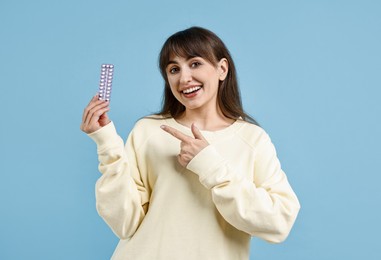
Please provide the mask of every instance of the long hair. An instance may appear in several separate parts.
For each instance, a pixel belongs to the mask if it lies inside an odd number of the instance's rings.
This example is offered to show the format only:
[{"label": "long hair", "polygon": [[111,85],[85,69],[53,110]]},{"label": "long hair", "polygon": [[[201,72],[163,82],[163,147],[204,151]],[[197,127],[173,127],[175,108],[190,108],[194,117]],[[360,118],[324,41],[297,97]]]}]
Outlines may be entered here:
[{"label": "long hair", "polygon": [[185,30],[177,32],[168,38],[164,44],[159,55],[159,65],[161,74],[165,82],[164,92],[161,111],[157,114],[164,116],[169,116],[177,119],[186,109],[174,96],[170,88],[166,72],[166,68],[170,60],[173,55],[185,58],[196,57],[204,58],[212,64],[217,66],[218,62],[223,58],[227,59],[228,63],[228,72],[224,81],[220,81],[218,90],[217,99],[218,105],[225,117],[236,120],[240,118],[244,120],[259,125],[254,119],[244,112],[242,105],[235,67],[233,60],[226,46],[218,36],[209,30],[199,27],[192,27]]}]

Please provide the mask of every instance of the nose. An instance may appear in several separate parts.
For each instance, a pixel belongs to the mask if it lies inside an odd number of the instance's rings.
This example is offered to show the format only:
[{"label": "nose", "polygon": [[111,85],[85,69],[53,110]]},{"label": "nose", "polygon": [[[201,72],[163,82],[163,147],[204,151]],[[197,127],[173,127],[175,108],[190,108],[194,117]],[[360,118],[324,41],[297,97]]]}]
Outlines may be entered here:
[{"label": "nose", "polygon": [[186,84],[192,81],[192,74],[190,69],[188,68],[183,68],[182,70],[181,68],[180,75],[180,83],[182,84]]}]

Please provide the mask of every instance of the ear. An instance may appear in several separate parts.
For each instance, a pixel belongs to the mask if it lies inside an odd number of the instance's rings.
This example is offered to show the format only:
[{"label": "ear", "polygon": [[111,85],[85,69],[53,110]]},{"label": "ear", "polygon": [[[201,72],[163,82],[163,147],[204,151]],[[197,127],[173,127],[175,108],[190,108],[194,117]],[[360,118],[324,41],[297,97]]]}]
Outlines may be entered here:
[{"label": "ear", "polygon": [[219,79],[221,81],[225,80],[226,77],[228,72],[228,62],[226,58],[223,58],[219,61],[218,66],[218,70],[220,74]]}]

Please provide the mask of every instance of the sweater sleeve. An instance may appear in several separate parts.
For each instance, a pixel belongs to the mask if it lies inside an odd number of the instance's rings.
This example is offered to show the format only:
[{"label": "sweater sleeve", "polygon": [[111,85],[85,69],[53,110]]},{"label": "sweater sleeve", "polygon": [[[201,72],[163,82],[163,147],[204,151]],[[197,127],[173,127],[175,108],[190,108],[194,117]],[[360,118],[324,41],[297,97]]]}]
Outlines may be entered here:
[{"label": "sweater sleeve", "polygon": [[214,145],[210,145],[203,150],[188,164],[187,168],[192,171],[198,174],[200,182],[207,188],[211,190],[213,200],[218,210],[225,220],[238,229],[247,233],[273,243],[279,243],[286,239],[292,227],[300,208],[299,202],[288,182],[287,177],[280,167],[280,163],[276,155],[276,151],[267,134],[264,134],[265,138],[255,147],[254,173],[250,173],[251,179],[248,178],[246,174],[236,172],[234,168],[229,165],[229,161],[224,158],[219,154]]},{"label": "sweater sleeve", "polygon": [[132,236],[135,232],[146,214],[144,209],[148,204],[149,195],[140,178],[135,158],[135,154],[130,135],[127,141],[126,145],[117,133],[112,122],[95,132],[88,135],[93,139],[97,145],[99,164],[99,169],[102,175],[98,180],[96,184],[96,207],[99,214],[120,239],[126,239]]}]

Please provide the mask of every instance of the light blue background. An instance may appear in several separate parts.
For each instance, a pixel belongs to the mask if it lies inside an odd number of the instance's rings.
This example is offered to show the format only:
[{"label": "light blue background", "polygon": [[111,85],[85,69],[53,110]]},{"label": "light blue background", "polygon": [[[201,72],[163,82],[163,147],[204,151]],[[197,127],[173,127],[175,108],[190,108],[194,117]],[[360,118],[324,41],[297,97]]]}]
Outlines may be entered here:
[{"label": "light blue background", "polygon": [[257,119],[271,136],[288,177],[302,204],[302,210],[287,241],[279,245],[271,245],[254,238],[252,244],[251,259],[381,259],[380,242],[380,163],[381,33],[381,1],[308,0],[276,1],[98,1],[64,0],[0,1],[0,17],[1,130],[0,225],[0,259],[108,259],[116,246],[117,239],[95,211],[94,184],[99,176],[95,144],[79,128],[83,109],[97,90],[100,63],[114,62],[116,70],[110,115],[124,139],[138,117],[159,110],[163,83],[157,67],[158,53],[165,39],[174,32],[196,25],[212,29],[226,42],[236,62],[244,105],[247,111]]}]

